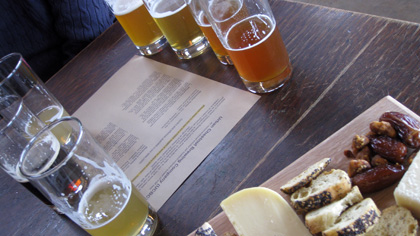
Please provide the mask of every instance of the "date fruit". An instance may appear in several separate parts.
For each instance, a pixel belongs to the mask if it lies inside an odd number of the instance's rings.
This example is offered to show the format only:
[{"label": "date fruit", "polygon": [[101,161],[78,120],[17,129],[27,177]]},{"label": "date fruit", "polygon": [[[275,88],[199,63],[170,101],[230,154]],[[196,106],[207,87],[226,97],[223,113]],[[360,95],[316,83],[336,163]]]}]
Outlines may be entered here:
[{"label": "date fruit", "polygon": [[405,157],[407,153],[407,148],[403,143],[398,141],[398,140],[391,138],[387,136],[372,136],[368,138],[370,139],[370,141],[369,145],[375,153],[388,160],[392,162],[401,163],[403,163]]},{"label": "date fruit", "polygon": [[420,123],[416,120],[409,116],[398,112],[387,112],[381,115],[379,120],[389,122],[397,131],[398,135],[402,140],[406,144],[411,147],[416,149],[420,148]]},{"label": "date fruit", "polygon": [[352,179],[352,184],[358,186],[362,193],[370,193],[378,191],[391,185],[401,179],[405,172],[405,168],[401,165],[391,165],[385,164],[387,165],[382,165],[374,167],[363,172],[355,175]]}]

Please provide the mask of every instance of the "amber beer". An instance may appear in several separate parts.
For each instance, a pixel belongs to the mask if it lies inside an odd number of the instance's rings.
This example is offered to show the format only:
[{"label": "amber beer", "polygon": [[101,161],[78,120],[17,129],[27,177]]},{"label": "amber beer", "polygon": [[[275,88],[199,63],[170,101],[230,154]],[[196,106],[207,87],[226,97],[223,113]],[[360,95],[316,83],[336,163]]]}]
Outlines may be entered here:
[{"label": "amber beer", "polygon": [[224,47],[223,46],[221,42],[209,23],[204,14],[204,12],[200,12],[198,16],[197,17],[197,23],[209,42],[212,49],[221,63],[223,64],[227,64],[232,65],[233,63],[228,55],[228,53]]},{"label": "amber beer", "polygon": [[161,31],[154,21],[141,0],[137,1],[118,0],[116,4],[113,7],[113,11],[115,16],[130,38],[136,46],[140,49],[140,48],[155,44],[160,41],[164,41],[164,37]]},{"label": "amber beer", "polygon": [[246,84],[248,82],[262,82],[269,81],[275,84],[282,83],[289,78],[291,70],[288,54],[277,26],[272,22],[270,18],[264,15],[256,15],[245,19],[233,25],[228,32],[226,36],[226,41],[228,45],[228,51],[230,56],[233,61],[238,72]]}]

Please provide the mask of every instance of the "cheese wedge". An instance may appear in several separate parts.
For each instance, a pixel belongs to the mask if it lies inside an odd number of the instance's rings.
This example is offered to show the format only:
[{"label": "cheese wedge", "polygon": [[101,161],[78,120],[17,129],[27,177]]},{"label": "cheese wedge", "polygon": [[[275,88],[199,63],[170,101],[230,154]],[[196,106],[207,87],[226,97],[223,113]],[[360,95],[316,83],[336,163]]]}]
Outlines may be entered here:
[{"label": "cheese wedge", "polygon": [[420,219],[420,152],[418,152],[416,156],[413,160],[407,171],[404,175],[394,192],[394,197],[397,205],[404,207],[410,210],[413,215],[418,219]]},{"label": "cheese wedge", "polygon": [[309,231],[295,212],[283,197],[276,192],[270,189],[262,187],[255,187],[242,190],[230,196],[221,202],[221,206],[225,213],[237,232],[239,236],[254,236],[258,235],[269,236],[280,236],[297,235],[302,236],[311,235]]}]

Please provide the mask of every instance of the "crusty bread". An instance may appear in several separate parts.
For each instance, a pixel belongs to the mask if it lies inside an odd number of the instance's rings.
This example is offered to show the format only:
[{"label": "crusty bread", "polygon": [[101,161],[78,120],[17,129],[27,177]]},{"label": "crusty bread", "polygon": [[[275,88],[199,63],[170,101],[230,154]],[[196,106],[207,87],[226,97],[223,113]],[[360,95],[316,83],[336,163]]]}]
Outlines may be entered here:
[{"label": "crusty bread", "polygon": [[414,218],[409,210],[405,208],[400,206],[395,205],[390,207],[389,207],[382,211],[382,215],[377,224],[376,224],[371,228],[368,231],[365,236],[417,236],[418,223],[416,219]]},{"label": "crusty bread", "polygon": [[349,207],[363,200],[363,197],[358,187],[354,186],[350,192],[343,198],[330,204],[323,207],[310,212],[305,215],[305,223],[308,228],[312,234],[316,234],[321,232],[332,226],[340,215]]},{"label": "crusty bread", "polygon": [[310,186],[301,188],[295,192],[291,196],[291,201],[292,205],[299,214],[305,213],[322,207],[336,200],[343,198],[351,189],[351,181],[348,175],[345,171],[337,169],[332,169],[332,170],[321,173],[318,177],[311,181]]},{"label": "crusty bread", "polygon": [[374,202],[371,198],[367,198],[362,201],[354,205],[342,213],[342,215],[338,218],[333,226],[322,232],[322,236],[355,235],[362,235],[373,225],[378,222],[381,214],[379,210]]},{"label": "crusty bread", "polygon": [[284,185],[280,188],[280,190],[287,194],[291,194],[298,190],[299,189],[305,186],[309,183],[321,173],[328,166],[332,159],[328,158],[324,158],[311,166],[300,174],[289,181]]}]

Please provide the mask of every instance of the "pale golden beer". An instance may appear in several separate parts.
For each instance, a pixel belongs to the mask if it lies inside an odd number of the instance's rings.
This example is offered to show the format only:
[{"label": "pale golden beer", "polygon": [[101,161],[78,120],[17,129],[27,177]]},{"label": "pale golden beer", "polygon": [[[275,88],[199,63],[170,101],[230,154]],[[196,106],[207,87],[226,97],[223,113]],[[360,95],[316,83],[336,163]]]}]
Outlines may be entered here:
[{"label": "pale golden beer", "polygon": [[133,235],[137,235],[140,231],[145,223],[149,212],[148,204],[138,191],[132,185],[130,191],[124,192],[124,187],[117,183],[113,183],[114,188],[108,185],[100,184],[89,190],[90,192],[86,193],[80,204],[79,209],[80,213],[86,217],[87,222],[91,223],[90,227],[85,227],[84,229],[93,236],[98,235],[98,236]]},{"label": "pale golden beer", "polygon": [[109,3],[116,18],[132,41],[139,50],[141,54],[146,55],[151,55],[156,53],[162,50],[164,45],[166,44],[166,40],[163,35],[161,31],[154,21],[141,0],[108,0],[108,2],[114,1],[113,4]]},{"label": "pale golden beer", "polygon": [[149,3],[148,7],[149,11],[157,24],[162,31],[172,48],[180,59],[188,59],[202,54],[208,47],[208,43],[203,33],[197,24],[186,3],[182,0],[157,0],[155,1],[149,0],[144,3]]}]

